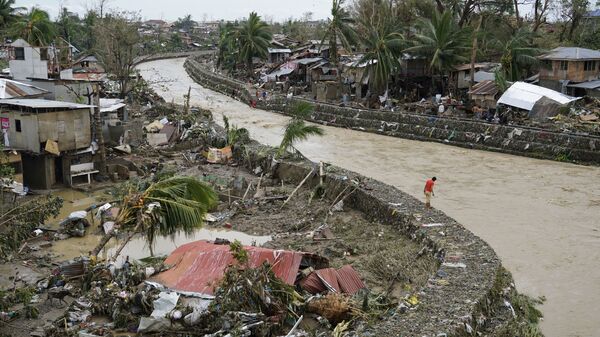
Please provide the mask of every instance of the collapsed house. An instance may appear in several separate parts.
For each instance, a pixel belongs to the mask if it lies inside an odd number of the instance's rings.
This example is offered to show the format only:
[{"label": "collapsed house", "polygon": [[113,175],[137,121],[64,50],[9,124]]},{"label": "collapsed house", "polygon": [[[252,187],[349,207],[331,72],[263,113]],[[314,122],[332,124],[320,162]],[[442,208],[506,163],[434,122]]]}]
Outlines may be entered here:
[{"label": "collapsed house", "polygon": [[553,90],[524,82],[516,82],[504,92],[497,102],[498,105],[503,105],[527,111],[529,112],[529,117],[534,118],[538,117],[542,118],[555,116],[560,113],[560,108],[565,106],[579,98],[569,96]]},{"label": "collapsed house", "polygon": [[[318,255],[302,252],[270,249],[252,246],[243,246],[248,255],[247,268],[257,268],[265,263],[269,264],[275,276],[289,285],[293,285],[297,283],[308,292],[314,294],[328,292],[353,294],[365,287],[358,274],[351,266],[345,266],[337,270],[333,268],[328,268],[328,260]],[[181,246],[171,253],[163,263],[170,268],[152,277],[147,281],[157,283],[167,288],[181,293],[210,298],[214,295],[217,287],[229,266],[235,264],[236,260],[228,244],[217,244],[206,241],[196,241]]]}]

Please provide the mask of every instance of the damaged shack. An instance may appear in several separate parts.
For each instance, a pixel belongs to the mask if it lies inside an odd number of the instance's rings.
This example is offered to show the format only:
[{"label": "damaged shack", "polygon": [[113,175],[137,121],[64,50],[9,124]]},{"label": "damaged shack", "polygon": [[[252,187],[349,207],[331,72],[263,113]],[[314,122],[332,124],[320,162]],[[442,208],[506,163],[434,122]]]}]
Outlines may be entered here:
[{"label": "damaged shack", "polygon": [[91,156],[93,151],[90,118],[94,106],[73,103],[38,99],[14,99],[10,100],[0,100],[2,123],[2,128],[6,130],[4,147],[22,153],[23,183],[31,189],[49,189],[57,183],[72,185],[78,177],[83,177],[89,184],[92,174],[99,172],[94,167]]}]

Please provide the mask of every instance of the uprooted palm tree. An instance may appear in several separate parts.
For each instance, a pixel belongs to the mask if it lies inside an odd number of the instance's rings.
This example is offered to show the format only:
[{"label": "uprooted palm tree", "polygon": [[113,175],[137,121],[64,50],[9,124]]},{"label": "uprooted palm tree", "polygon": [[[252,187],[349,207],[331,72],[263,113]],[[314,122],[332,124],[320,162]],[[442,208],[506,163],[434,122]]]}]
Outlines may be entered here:
[{"label": "uprooted palm tree", "polygon": [[238,27],[234,35],[237,39],[237,43],[239,50],[239,61],[246,64],[248,73],[250,76],[253,74],[252,61],[254,57],[265,59],[268,54],[268,48],[272,40],[272,34],[270,28],[266,22],[262,21],[260,16],[255,12],[251,12],[247,20]]},{"label": "uprooted palm tree", "polygon": [[[469,51],[467,31],[459,27],[449,9],[442,13],[435,11],[431,20],[427,19],[421,20],[420,32],[414,36],[415,40],[415,45],[405,50],[426,56],[430,63],[430,69],[441,76],[445,75],[456,65],[467,60],[466,55]],[[442,91],[444,91],[443,84],[442,78]]]},{"label": "uprooted palm tree", "polygon": [[56,35],[56,33],[53,22],[51,21],[48,13],[34,6],[27,14],[18,18],[11,28],[11,32],[13,36],[24,39],[30,44],[36,46],[45,46],[50,44]]},{"label": "uprooted palm tree", "polygon": [[[205,213],[214,205],[217,199],[213,189],[193,177],[172,177],[152,183],[146,190],[131,190],[124,198],[119,213],[115,222],[115,227],[130,233],[115,253],[115,259],[127,243],[135,234],[143,233],[150,247],[152,246],[156,237],[172,235],[180,231],[190,233],[195,229],[203,225]],[[93,256],[97,255],[114,235],[114,231],[105,235],[92,252]]]},{"label": "uprooted palm tree", "polygon": [[289,150],[292,149],[297,152],[299,152],[293,147],[296,142],[308,139],[309,136],[315,135],[320,136],[324,135],[324,130],[320,127],[316,125],[308,125],[303,118],[307,118],[314,109],[313,105],[307,102],[298,102],[293,108],[292,113],[293,117],[288,123],[285,128],[284,135],[277,152],[277,157],[280,157]]}]

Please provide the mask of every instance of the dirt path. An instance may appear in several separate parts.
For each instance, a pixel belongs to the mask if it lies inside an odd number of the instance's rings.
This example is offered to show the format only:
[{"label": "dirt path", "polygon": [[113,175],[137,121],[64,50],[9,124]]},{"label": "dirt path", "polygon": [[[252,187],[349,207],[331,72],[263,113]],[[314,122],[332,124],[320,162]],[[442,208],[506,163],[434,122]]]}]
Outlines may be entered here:
[{"label": "dirt path", "polygon": [[[542,308],[546,317],[542,325],[543,332],[550,337],[595,336],[600,329],[597,311],[600,298],[600,168],[582,166],[467,149],[426,142],[413,141],[330,127],[326,127],[326,137],[310,139],[297,147],[312,160],[324,160],[395,186],[421,199],[425,178],[435,175],[439,178],[433,205],[442,210],[491,244],[502,259],[504,264],[514,275],[518,289],[532,296],[545,296],[548,300]],[[251,109],[246,105],[225,96],[203,88],[189,79],[183,67],[184,59],[170,59],[143,64],[139,66],[145,79],[160,81],[152,86],[168,101],[181,102],[190,85],[192,89],[191,104],[212,110],[217,121],[224,112],[232,122],[249,129],[253,138],[263,143],[275,145],[281,140],[282,126],[288,118],[275,113]]]}]

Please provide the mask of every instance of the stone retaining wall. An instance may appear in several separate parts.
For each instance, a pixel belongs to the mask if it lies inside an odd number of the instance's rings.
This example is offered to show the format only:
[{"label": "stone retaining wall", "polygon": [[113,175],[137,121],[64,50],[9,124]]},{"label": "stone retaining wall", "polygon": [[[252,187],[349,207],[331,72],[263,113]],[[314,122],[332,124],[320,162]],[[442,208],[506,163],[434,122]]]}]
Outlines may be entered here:
[{"label": "stone retaining wall", "polygon": [[[501,313],[496,312],[494,317],[487,317],[482,320],[482,308],[490,307],[494,299],[490,297],[493,289],[506,287],[497,285],[498,274],[503,272],[500,260],[489,245],[442,212],[434,209],[425,211],[423,203],[411,196],[393,187],[350,171],[330,166],[324,179],[324,187],[328,198],[333,200],[344,190],[349,191],[356,188],[355,192],[343,202],[345,206],[361,211],[373,220],[390,226],[423,246],[422,254],[432,254],[441,263],[438,272],[430,278],[426,287],[418,291],[419,306],[415,310],[399,313],[361,331],[358,335],[373,336],[392,336],[391,332],[401,332],[403,336],[433,337],[442,336],[465,336],[465,322],[476,331],[494,331],[499,327],[509,323],[512,318],[507,308]],[[317,164],[309,161],[282,161],[276,170],[276,176],[287,182],[297,184],[314,169],[318,173]],[[245,147],[244,151],[238,151],[236,157],[253,171],[258,165],[267,173],[272,162],[271,156],[265,155],[264,147],[253,144]],[[308,189],[318,185],[319,179],[316,173],[306,184]],[[425,227],[421,225],[439,223],[444,225],[437,227]],[[361,187],[357,189],[352,180],[361,181]]]},{"label": "stone retaining wall", "polygon": [[178,52],[164,53],[159,53],[140,56],[134,59],[134,65],[137,65],[146,62],[154,61],[164,59],[180,58],[196,56],[204,56],[214,54],[214,50],[197,50],[193,51]]},{"label": "stone retaining wall", "polygon": [[[349,128],[357,130],[410,139],[426,141],[433,141],[456,146],[507,153],[537,158],[556,160],[566,160],[592,164],[600,164],[600,137],[580,134],[557,132],[534,128],[495,124],[466,119],[441,117],[412,113],[371,110],[343,107],[306,100],[315,106],[315,111],[309,120],[321,124]],[[195,81],[213,90],[229,95],[233,95],[241,101],[249,103],[252,97],[245,83],[211,71],[207,65],[189,57],[185,64],[186,70]],[[267,102],[259,101],[257,107],[259,108],[287,114],[290,106],[301,99],[295,98],[288,100],[281,96],[274,96]]]},{"label": "stone retaining wall", "polygon": [[[447,336],[470,336],[479,332],[495,332],[511,323],[513,318],[509,310],[502,305],[498,308],[497,290],[510,286],[498,280],[509,278],[510,284],[510,275],[506,276],[500,260],[488,244],[439,210],[425,210],[421,201],[393,187],[350,171],[330,166],[324,179],[324,186],[328,199],[334,199],[344,190],[354,189],[353,179],[363,182],[345,202],[345,206],[359,210],[372,219],[392,227],[423,246],[422,254],[430,254],[436,257],[440,263],[438,272],[432,276],[425,287],[417,292],[420,303],[416,309],[393,315],[372,326],[365,327],[358,335],[387,337],[399,332],[404,336],[432,337]],[[200,83],[222,93],[235,96],[246,103],[253,97],[247,90],[245,83],[213,73],[189,58],[185,65],[191,76]],[[235,153],[236,157],[252,171],[260,165],[264,173],[269,171],[272,159],[260,144],[254,143]],[[280,179],[297,184],[318,165],[309,161],[283,161],[277,167],[276,174]],[[277,107],[280,112],[285,112],[287,105],[282,100],[275,100],[262,107],[267,108]],[[319,114],[330,114],[325,116],[342,116],[327,110],[328,106],[319,106]],[[315,176],[307,182],[308,189],[319,184],[319,178]],[[443,226],[428,227],[422,225],[438,223]],[[466,332],[472,327],[475,332]]]}]

